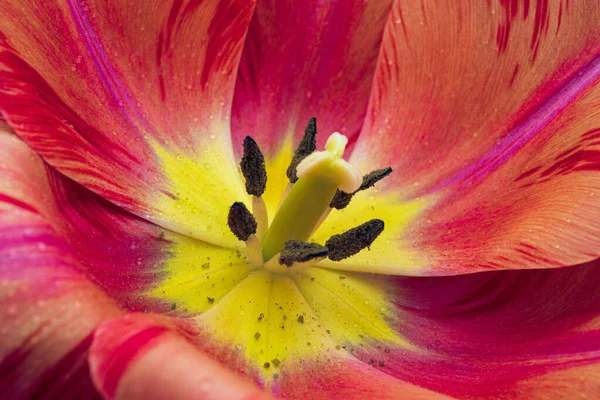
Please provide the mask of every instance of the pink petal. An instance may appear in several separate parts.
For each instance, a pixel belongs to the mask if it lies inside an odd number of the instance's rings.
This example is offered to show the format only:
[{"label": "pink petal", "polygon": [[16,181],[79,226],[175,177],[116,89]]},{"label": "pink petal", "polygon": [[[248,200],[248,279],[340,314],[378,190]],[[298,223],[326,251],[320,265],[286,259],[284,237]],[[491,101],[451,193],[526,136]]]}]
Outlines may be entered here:
[{"label": "pink petal", "polygon": [[[23,139],[52,165],[73,179],[130,211],[153,220],[160,220],[167,201],[190,194],[173,184],[164,164],[167,156],[189,159],[202,165],[213,161],[206,159],[207,152],[222,161],[212,169],[225,168],[235,170],[229,135],[229,119],[235,76],[244,38],[254,5],[252,1],[240,0],[192,2],[170,1],[164,2],[142,1],[132,5],[129,1],[103,2],[63,1],[47,3],[29,0],[22,2],[3,2],[0,6],[0,61],[3,66],[0,76],[0,108],[6,119]],[[194,230],[180,221],[171,221],[169,227],[181,231]],[[164,148],[164,154],[157,153],[156,147]]]},{"label": "pink petal", "polygon": [[[565,398],[584,397],[594,398],[600,385],[599,367],[600,363],[600,260],[587,264],[559,269],[508,271],[499,271],[449,277],[411,278],[397,278],[398,332],[413,345],[414,349],[388,347],[375,343],[358,351],[355,355],[366,362],[370,359],[383,362],[381,370],[402,380],[459,398]],[[553,376],[565,380],[561,382],[553,382]]]},{"label": "pink petal", "polygon": [[45,177],[45,168],[26,145],[11,134],[0,132],[0,231],[0,339],[0,392],[12,398],[93,398],[96,393],[90,381],[86,359],[93,329],[102,321],[121,314],[114,303],[86,278],[69,247],[46,216],[49,212],[48,201],[50,194]]},{"label": "pink petal", "polygon": [[541,268],[583,263],[599,256],[600,240],[599,160],[600,98],[600,8],[597,3],[556,1],[518,2],[453,2],[451,6],[431,2],[423,6],[414,2],[397,2],[387,27],[367,119],[353,157],[365,171],[390,164],[396,171],[381,185],[397,192],[402,198],[429,197],[434,204],[414,222],[402,240],[427,255],[423,274],[454,274],[490,269]]},{"label": "pink petal", "polygon": [[249,30],[242,56],[233,105],[232,128],[235,143],[240,143],[245,135],[250,135],[267,151],[273,153],[287,136],[297,137],[302,134],[310,117],[317,117],[321,140],[325,140],[329,134],[338,131],[352,138],[358,134],[363,122],[382,33],[391,7],[392,0],[368,2],[357,0],[337,2],[278,0],[259,0]]},{"label": "pink petal", "polygon": [[177,330],[173,323],[161,317],[147,314],[133,314],[104,323],[96,332],[90,355],[91,370],[94,382],[105,398],[110,399],[246,399],[267,399],[272,397],[262,393],[249,382],[212,359],[186,340]]}]

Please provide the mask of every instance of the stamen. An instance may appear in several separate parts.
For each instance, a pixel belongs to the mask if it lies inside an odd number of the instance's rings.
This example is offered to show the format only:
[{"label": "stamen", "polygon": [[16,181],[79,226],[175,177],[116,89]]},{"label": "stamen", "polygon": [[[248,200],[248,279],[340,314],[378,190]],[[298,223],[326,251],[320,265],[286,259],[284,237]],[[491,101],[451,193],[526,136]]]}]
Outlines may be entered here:
[{"label": "stamen", "polygon": [[257,236],[262,240],[267,232],[268,226],[268,214],[267,210],[266,205],[262,197],[258,197],[252,196],[252,212],[254,216],[257,221]]},{"label": "stamen", "polygon": [[357,227],[351,229],[342,234],[335,235],[328,239],[325,245],[329,251],[328,258],[333,261],[340,261],[356,254],[362,250],[369,247],[384,229],[384,222],[379,219],[373,219]]},{"label": "stamen", "polygon": [[279,256],[279,264],[290,267],[295,263],[305,263],[315,259],[321,259],[327,257],[328,253],[328,249],[327,248],[316,243],[309,243],[297,240],[287,240],[285,245]]},{"label": "stamen", "polygon": [[316,137],[317,133],[316,118],[313,117],[309,119],[303,138],[295,152],[292,160],[286,172],[286,174],[291,183],[295,183],[298,179],[296,168],[301,161],[316,150]]},{"label": "stamen", "polygon": [[361,185],[358,190],[351,193],[347,193],[340,190],[337,190],[335,195],[333,199],[330,204],[330,207],[340,210],[348,206],[353,196],[358,192],[372,187],[378,182],[387,176],[392,172],[392,167],[388,167],[383,169],[375,170],[363,176]]},{"label": "stamen", "polygon": [[243,203],[239,202],[235,202],[230,208],[228,216],[228,225],[230,229],[237,238],[242,241],[247,241],[250,236],[255,234],[257,229],[257,224],[254,217]]},{"label": "stamen", "polygon": [[243,203],[239,202],[235,202],[230,208],[228,216],[228,225],[235,236],[240,240],[246,242],[247,254],[250,259],[251,263],[254,267],[259,267],[264,264],[260,240],[256,237],[257,228],[257,224],[254,217]]},{"label": "stamen", "polygon": [[253,196],[258,197],[262,196],[266,188],[267,176],[264,157],[258,145],[250,136],[246,136],[243,142],[243,155],[240,164],[241,170],[245,180],[245,185],[247,193]]}]

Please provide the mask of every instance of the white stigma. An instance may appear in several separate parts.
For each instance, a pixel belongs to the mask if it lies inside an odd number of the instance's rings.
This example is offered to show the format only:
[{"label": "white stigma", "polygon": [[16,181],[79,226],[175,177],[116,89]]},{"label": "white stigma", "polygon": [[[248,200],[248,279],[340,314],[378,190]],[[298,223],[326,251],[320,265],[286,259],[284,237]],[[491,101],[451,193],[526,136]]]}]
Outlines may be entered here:
[{"label": "white stigma", "polygon": [[316,151],[311,154],[302,160],[296,169],[298,178],[308,174],[315,175],[325,175],[335,181],[339,189],[347,193],[352,193],[360,188],[362,181],[362,175],[358,169],[343,159],[342,159],[348,140],[344,135],[336,132],[329,136],[325,146],[325,151]]}]

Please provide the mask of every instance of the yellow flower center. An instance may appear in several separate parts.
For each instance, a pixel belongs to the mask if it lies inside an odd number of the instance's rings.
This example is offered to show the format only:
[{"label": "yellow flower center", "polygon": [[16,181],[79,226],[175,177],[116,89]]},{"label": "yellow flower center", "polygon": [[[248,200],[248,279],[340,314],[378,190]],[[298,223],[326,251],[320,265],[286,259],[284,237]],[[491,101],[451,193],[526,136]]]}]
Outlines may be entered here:
[{"label": "yellow flower center", "polygon": [[383,173],[362,177],[359,170],[343,158],[348,139],[339,133],[333,133],[327,140],[324,151],[314,151],[316,127],[311,119],[304,137],[288,169],[290,184],[281,199],[276,213],[269,226],[266,206],[261,196],[266,188],[267,177],[264,159],[256,142],[248,136],[244,142],[244,154],[241,164],[248,194],[253,196],[253,215],[242,202],[235,202],[230,208],[228,224],[235,236],[246,242],[248,258],[254,268],[263,268],[276,273],[296,272],[299,268],[310,266],[329,256],[330,260],[339,261],[369,246],[382,231],[384,224],[382,220],[373,220],[345,233],[331,238],[325,245],[307,242],[327,216],[332,207],[342,208],[349,203],[351,196],[363,186],[368,187],[392,171],[386,168]]}]

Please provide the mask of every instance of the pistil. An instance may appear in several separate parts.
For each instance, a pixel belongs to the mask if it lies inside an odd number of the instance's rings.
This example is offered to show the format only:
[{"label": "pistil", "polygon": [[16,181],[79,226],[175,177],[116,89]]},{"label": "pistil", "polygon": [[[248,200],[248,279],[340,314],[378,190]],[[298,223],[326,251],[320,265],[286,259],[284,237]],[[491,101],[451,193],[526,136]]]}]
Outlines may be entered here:
[{"label": "pistil", "polygon": [[296,168],[296,174],[298,179],[281,205],[267,232],[263,242],[263,259],[268,260],[281,251],[288,240],[307,241],[321,217],[327,210],[337,190],[340,189],[346,192],[352,192],[358,189],[362,182],[362,177],[357,169],[342,158],[348,139],[338,133],[334,133],[329,138],[326,144],[326,150],[321,152],[314,152],[303,158]]}]

